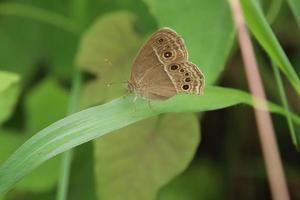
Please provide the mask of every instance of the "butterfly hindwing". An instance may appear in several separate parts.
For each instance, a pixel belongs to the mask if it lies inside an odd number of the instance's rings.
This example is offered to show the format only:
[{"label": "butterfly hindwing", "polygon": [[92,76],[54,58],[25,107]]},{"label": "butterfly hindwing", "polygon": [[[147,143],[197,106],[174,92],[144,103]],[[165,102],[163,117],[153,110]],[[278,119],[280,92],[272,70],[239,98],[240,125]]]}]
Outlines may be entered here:
[{"label": "butterfly hindwing", "polygon": [[204,77],[202,73],[198,67],[194,64],[190,62],[186,61],[187,62],[175,62],[168,65],[165,65],[165,70],[174,84],[178,93],[186,93],[197,94],[201,94],[204,86]]}]

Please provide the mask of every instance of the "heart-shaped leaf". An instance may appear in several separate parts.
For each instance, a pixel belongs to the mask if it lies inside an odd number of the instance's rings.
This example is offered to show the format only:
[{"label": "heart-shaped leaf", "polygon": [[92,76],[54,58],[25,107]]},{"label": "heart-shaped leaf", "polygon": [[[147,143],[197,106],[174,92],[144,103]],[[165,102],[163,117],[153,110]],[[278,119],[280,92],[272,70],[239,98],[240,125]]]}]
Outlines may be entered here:
[{"label": "heart-shaped leaf", "polygon": [[155,199],[157,192],[176,175],[186,168],[193,157],[199,142],[199,130],[196,116],[190,113],[183,114],[168,114],[148,119],[119,130],[99,139],[96,144],[96,163],[95,167],[97,176],[99,199],[112,199],[116,200],[129,199],[140,199],[147,200]]}]

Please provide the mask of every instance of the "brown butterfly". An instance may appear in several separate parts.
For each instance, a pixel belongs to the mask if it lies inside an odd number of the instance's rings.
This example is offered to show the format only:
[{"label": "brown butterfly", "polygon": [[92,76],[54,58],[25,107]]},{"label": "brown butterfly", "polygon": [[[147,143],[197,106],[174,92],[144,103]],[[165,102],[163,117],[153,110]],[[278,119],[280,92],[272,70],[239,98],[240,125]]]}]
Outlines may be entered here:
[{"label": "brown butterfly", "polygon": [[204,86],[204,76],[197,66],[188,61],[188,53],[185,46],[183,38],[170,28],[162,28],[153,34],[139,51],[133,63],[130,80],[128,82],[128,87],[129,91],[135,93],[136,97],[139,96],[149,100],[165,100],[179,93],[197,94],[197,95],[201,94]]}]

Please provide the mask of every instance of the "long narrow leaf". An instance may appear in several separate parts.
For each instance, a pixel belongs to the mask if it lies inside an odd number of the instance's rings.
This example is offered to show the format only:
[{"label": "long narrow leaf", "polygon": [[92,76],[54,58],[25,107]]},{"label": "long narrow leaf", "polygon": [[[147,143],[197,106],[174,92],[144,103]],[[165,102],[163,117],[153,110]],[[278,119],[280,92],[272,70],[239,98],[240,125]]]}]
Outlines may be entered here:
[{"label": "long narrow leaf", "polygon": [[291,113],[286,94],[285,93],[283,83],[281,77],[280,72],[276,66],[272,63],[272,67],[274,72],[276,81],[278,88],[281,101],[286,113],[286,116],[287,122],[291,136],[293,144],[295,145],[297,149],[299,149],[299,145],[297,137],[293,124],[290,114]]},{"label": "long narrow leaf", "polygon": [[[61,153],[81,144],[133,123],[138,121],[161,113],[172,112],[184,112],[188,111],[195,112],[220,109],[242,103],[251,105],[251,96],[245,92],[234,89],[207,86],[204,96],[184,95],[179,95],[167,101],[159,102],[151,102],[150,107],[146,101],[138,100],[134,105],[132,96],[121,97],[103,105],[93,107],[74,114],[56,122],[39,132],[22,145],[0,168],[0,192],[4,192],[8,190],[19,180],[27,174],[34,170],[38,166],[45,161]],[[276,113],[283,115],[285,114],[284,109],[274,104],[269,103],[270,111]],[[300,117],[292,115],[294,122],[300,125]]]},{"label": "long narrow leaf", "polygon": [[262,12],[255,1],[241,0],[242,4],[247,23],[251,31],[262,46],[272,59],[280,68],[287,78],[291,83],[297,92],[300,97],[300,80],[291,64],[279,43],[274,34]]}]

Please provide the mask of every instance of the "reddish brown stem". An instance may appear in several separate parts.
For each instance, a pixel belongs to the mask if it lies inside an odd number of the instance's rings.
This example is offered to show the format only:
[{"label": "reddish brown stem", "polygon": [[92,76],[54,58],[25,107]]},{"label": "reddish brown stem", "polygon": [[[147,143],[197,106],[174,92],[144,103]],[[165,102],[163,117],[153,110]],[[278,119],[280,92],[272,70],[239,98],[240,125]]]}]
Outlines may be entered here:
[{"label": "reddish brown stem", "polygon": [[[288,189],[278,148],[275,137],[275,133],[272,122],[270,114],[267,110],[266,97],[263,86],[261,78],[259,73],[257,64],[253,48],[251,41],[245,22],[242,10],[240,4],[239,0],[229,0],[231,7],[235,24],[237,29],[239,42],[243,59],[247,78],[249,87],[252,94],[254,98],[253,99],[254,109],[257,126],[262,149],[263,155],[265,162],[268,177],[271,193],[274,200],[286,200],[290,199],[289,196]],[[263,101],[256,100],[261,98]]]}]

